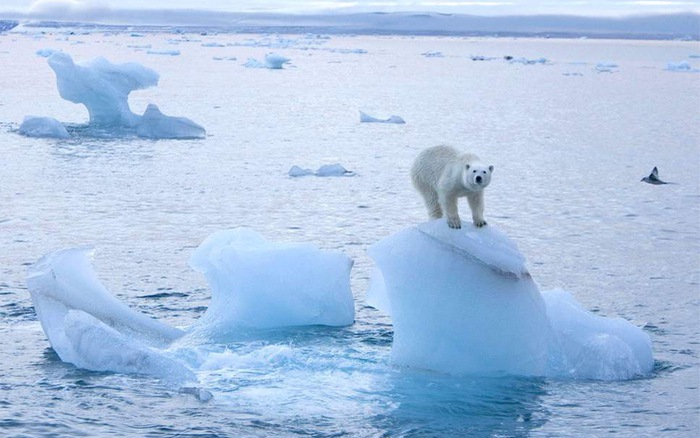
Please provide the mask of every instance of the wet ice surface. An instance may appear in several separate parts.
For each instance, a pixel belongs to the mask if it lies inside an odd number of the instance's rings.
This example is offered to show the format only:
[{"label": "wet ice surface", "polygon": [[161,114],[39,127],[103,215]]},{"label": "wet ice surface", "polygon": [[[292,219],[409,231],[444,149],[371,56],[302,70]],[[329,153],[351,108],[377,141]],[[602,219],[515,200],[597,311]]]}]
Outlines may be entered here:
[{"label": "wet ice surface", "polygon": [[[145,35],[0,35],[0,61],[15,68],[4,71],[0,113],[4,165],[0,187],[0,340],[2,427],[16,434],[198,434],[282,436],[307,433],[466,435],[570,435],[584,429],[593,433],[690,435],[698,430],[698,202],[698,95],[700,75],[667,71],[667,64],[685,59],[697,70],[698,43],[487,39],[334,37],[308,51],[293,45],[277,52],[294,60],[294,68],[271,70],[245,69],[242,62],[217,63],[211,56],[256,58],[266,51],[249,43],[267,38],[254,35],[216,35],[211,41],[238,46],[201,47],[207,36]],[[601,316],[620,316],[642,327],[652,338],[655,362],[653,378],[620,382],[571,381],[550,379],[456,377],[390,366],[391,320],[363,304],[372,266],[365,249],[388,235],[426,219],[422,202],[411,186],[407,171],[420,148],[446,142],[488,158],[498,168],[486,196],[486,219],[513,239],[527,259],[527,269],[542,290],[561,288],[571,292],[584,307]],[[97,245],[96,268],[101,282],[131,307],[180,328],[204,314],[211,296],[205,279],[186,265],[195,248],[212,232],[247,225],[274,241],[310,242],[326,250],[340,250],[355,261],[350,280],[356,304],[356,323],[350,326],[238,331],[187,359],[202,371],[195,390],[184,390],[152,377],[82,371],[60,361],[50,348],[33,311],[24,280],[27,265],[49,251],[86,244]],[[139,62],[161,73],[160,86],[130,94],[132,111],[141,115],[149,102],[169,102],[164,111],[207,122],[206,140],[155,141],[86,130],[87,111],[58,97],[54,74],[34,52],[51,45],[84,60],[107,55],[115,62]],[[71,140],[46,140],[19,136],[17,130],[26,114],[52,114],[68,124]],[[358,173],[354,178],[288,178],[290,166],[338,162]],[[409,125],[359,123],[359,109],[372,114],[401,114]],[[638,181],[653,166],[676,185],[652,186]],[[154,56],[128,45],[177,48],[181,56]],[[502,57],[548,59],[546,64],[507,63]],[[618,65],[610,74],[599,74],[595,66],[604,61]],[[495,59],[473,63],[473,52]],[[433,50],[443,57],[420,56]]]}]

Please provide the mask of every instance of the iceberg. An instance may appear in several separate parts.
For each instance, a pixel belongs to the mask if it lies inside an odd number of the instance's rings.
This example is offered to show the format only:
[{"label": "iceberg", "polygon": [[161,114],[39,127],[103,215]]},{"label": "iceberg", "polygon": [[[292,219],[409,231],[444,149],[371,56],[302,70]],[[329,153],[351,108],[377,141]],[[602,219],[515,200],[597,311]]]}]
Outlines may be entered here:
[{"label": "iceberg", "polygon": [[176,117],[164,115],[155,104],[149,104],[142,117],[136,126],[136,132],[138,136],[147,138],[158,139],[175,139],[198,138],[204,138],[206,133],[204,128],[187,118],[183,117]]},{"label": "iceberg", "polygon": [[677,63],[672,62],[668,63],[665,69],[669,71],[682,72],[696,72],[700,71],[692,68],[690,64],[686,59]]},{"label": "iceberg", "polygon": [[36,53],[48,57],[48,64],[56,74],[58,90],[61,97],[72,102],[85,105],[88,111],[90,119],[89,124],[96,127],[113,129],[122,128],[135,131],[136,135],[148,138],[205,138],[205,129],[188,118],[163,115],[155,104],[149,104],[143,116],[133,113],[128,105],[128,96],[132,91],[157,85],[159,78],[158,73],[147,67],[131,62],[120,64],[113,64],[101,56],[87,63],[75,63],[69,54],[44,48]]},{"label": "iceberg", "polygon": [[360,110],[360,123],[383,123],[402,124],[406,124],[405,120],[399,116],[393,115],[386,119],[381,119],[371,116],[367,114]]},{"label": "iceberg", "polygon": [[565,378],[611,380],[627,379],[651,373],[653,361],[650,338],[641,329],[624,320],[595,316],[586,311],[567,293],[553,292],[542,294],[526,268],[524,258],[513,241],[493,227],[476,228],[464,222],[461,230],[449,230],[443,218],[405,229],[371,246],[367,252],[376,264],[366,302],[391,315],[394,327],[392,358],[394,364],[454,374],[543,376]]},{"label": "iceberg", "polygon": [[59,121],[50,117],[25,116],[23,121],[19,128],[19,133],[29,137],[52,138],[70,138],[70,135],[64,125]]},{"label": "iceberg", "polygon": [[164,348],[184,334],[181,330],[159,322],[131,309],[111,295],[97,279],[91,263],[92,248],[75,248],[51,253],[43,257],[29,268],[27,284],[36,313],[52,347],[63,361],[82,368],[98,371],[147,374],[174,380],[190,380],[195,377],[188,368],[169,356]]},{"label": "iceberg", "polygon": [[340,252],[321,250],[310,244],[298,244],[270,242],[254,231],[246,228],[214,232],[194,252],[189,261],[190,267],[204,274],[212,291],[211,305],[197,323],[206,330],[219,332],[231,328],[269,328],[310,325],[345,326],[354,323],[354,304],[350,286],[350,272],[353,261]]},{"label": "iceberg", "polygon": [[128,104],[128,96],[132,91],[157,85],[159,78],[158,73],[151,69],[136,63],[112,64],[104,58],[99,57],[83,65],[75,63],[69,54],[54,51],[48,59],[49,66],[53,69],[56,75],[59,94],[63,98],[72,102],[85,105],[89,113],[91,125],[99,125],[133,127],[139,122],[139,116],[131,111]]}]

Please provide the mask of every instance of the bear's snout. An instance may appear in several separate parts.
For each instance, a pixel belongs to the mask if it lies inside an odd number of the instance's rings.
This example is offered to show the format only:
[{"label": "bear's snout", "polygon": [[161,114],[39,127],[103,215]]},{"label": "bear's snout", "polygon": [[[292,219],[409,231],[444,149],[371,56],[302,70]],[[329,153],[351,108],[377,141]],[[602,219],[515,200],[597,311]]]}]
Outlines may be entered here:
[{"label": "bear's snout", "polygon": [[476,178],[475,179],[477,184],[481,184],[482,180],[482,177],[480,176],[476,176]]}]

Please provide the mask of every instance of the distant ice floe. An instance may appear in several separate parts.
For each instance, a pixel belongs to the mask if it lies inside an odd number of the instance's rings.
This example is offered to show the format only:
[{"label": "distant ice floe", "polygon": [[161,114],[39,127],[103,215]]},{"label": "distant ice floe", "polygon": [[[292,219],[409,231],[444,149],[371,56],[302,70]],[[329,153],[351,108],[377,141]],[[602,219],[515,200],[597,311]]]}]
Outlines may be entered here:
[{"label": "distant ice floe", "polygon": [[147,50],[146,54],[156,55],[177,56],[181,55],[181,51],[179,50],[156,50],[150,49],[152,50]]},{"label": "distant ice floe", "polygon": [[615,63],[611,62],[600,62],[596,64],[595,69],[598,73],[611,73],[616,72],[619,67],[619,65]]},{"label": "distant ice floe", "polygon": [[[72,102],[85,105],[90,117],[89,126],[112,129],[116,132],[124,128],[140,136],[151,138],[205,138],[205,129],[187,118],[167,116],[160,112],[156,105],[150,104],[143,115],[133,114],[128,103],[128,96],[132,91],[157,85],[160,75],[153,70],[140,64],[131,62],[120,64],[113,64],[101,56],[85,63],[75,63],[67,53],[47,49],[36,52],[48,58],[48,63],[56,75],[57,87],[61,97]],[[54,121],[47,120],[31,121],[25,120],[26,128],[19,131],[29,132],[29,126],[57,129],[61,132]]]},{"label": "distant ice floe", "polygon": [[421,53],[421,55],[427,58],[443,58],[444,56],[442,52],[436,51],[426,51],[428,52]]},{"label": "distant ice floe", "polygon": [[292,166],[288,172],[288,175],[293,178],[306,176],[329,177],[347,177],[356,176],[355,172],[347,170],[341,164],[335,163],[337,164],[328,164],[320,166],[315,172],[310,169],[302,168],[296,165]]},{"label": "distant ice floe", "polygon": [[402,124],[406,124],[405,120],[401,117],[396,115],[393,115],[386,119],[381,119],[371,116],[367,114],[360,110],[360,123],[379,123]]},{"label": "distant ice floe", "polygon": [[70,138],[70,135],[64,125],[56,119],[49,117],[26,116],[19,128],[19,133],[28,137],[49,138],[60,138],[58,139]]},{"label": "distant ice floe", "polygon": [[693,69],[691,65],[686,59],[677,63],[668,63],[665,70],[669,71],[680,72],[700,72],[698,69]]},{"label": "distant ice floe", "polygon": [[507,60],[512,64],[534,65],[538,64],[543,65],[547,64],[550,62],[545,58],[540,58],[530,59],[522,57],[518,58],[512,58]]},{"label": "distant ice floe", "polygon": [[583,309],[569,293],[562,291],[540,292],[525,266],[523,257],[514,242],[493,227],[476,228],[466,223],[460,231],[450,230],[444,220],[440,219],[403,230],[371,246],[368,252],[376,264],[366,302],[391,316],[394,328],[392,361],[399,365],[456,374],[545,376],[557,378],[623,380],[651,374],[654,364],[650,337],[638,327],[622,319],[596,316]]},{"label": "distant ice floe", "polygon": [[253,58],[249,58],[244,65],[244,67],[251,68],[283,69],[284,65],[290,62],[290,59],[280,55],[273,53],[271,53],[266,55],[263,62],[257,60]]}]

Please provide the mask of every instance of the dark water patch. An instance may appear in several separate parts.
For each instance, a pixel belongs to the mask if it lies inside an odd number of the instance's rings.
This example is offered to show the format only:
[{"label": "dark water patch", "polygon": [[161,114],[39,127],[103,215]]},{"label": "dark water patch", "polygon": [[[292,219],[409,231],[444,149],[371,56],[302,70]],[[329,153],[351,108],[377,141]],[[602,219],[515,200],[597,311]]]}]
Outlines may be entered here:
[{"label": "dark water patch", "polygon": [[158,292],[158,293],[143,295],[136,297],[139,298],[146,299],[150,299],[175,298],[185,298],[189,296],[188,294],[180,292]]},{"label": "dark water patch", "polygon": [[674,364],[669,361],[655,360],[653,369],[652,374],[657,377],[664,375],[673,373],[682,370],[689,368],[691,366]]}]

